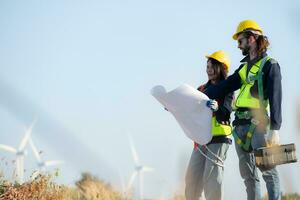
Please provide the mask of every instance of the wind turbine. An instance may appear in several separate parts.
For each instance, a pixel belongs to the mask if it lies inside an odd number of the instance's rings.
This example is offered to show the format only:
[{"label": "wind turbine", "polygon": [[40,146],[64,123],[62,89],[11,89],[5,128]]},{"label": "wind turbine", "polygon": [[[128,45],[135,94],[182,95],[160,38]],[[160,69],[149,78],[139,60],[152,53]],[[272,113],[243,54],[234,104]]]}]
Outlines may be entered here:
[{"label": "wind turbine", "polygon": [[[94,151],[93,151],[81,140],[60,121],[50,115],[48,111],[40,107],[27,96],[22,93],[18,88],[8,84],[1,79],[0,80],[0,106],[8,110],[18,121],[25,122],[32,118],[32,113],[39,113],[39,123],[35,126],[35,130],[39,132],[44,132],[40,136],[42,140],[47,142],[51,147],[55,146],[55,151],[66,158],[71,165],[78,171],[84,169],[96,173],[105,180],[108,181],[112,179],[116,174],[112,166],[101,157]],[[82,154],[86,155],[78,159],[78,155]],[[102,169],[99,171],[99,166]]]},{"label": "wind turbine", "polygon": [[63,161],[59,160],[54,160],[46,161],[42,160],[41,156],[39,155],[41,154],[37,149],[31,137],[29,140],[29,143],[36,159],[38,164],[38,170],[36,170],[32,176],[32,180],[33,179],[42,171],[46,171],[46,167],[51,166],[59,165],[60,164],[64,163]]},{"label": "wind turbine", "polygon": [[19,183],[23,183],[24,175],[24,158],[26,154],[27,156],[27,152],[25,149],[29,139],[32,132],[33,127],[36,121],[35,119],[32,124],[30,126],[26,131],[24,136],[18,148],[15,148],[8,145],[0,144],[0,149],[16,154],[16,172]]},{"label": "wind turbine", "polygon": [[142,199],[143,195],[143,173],[146,172],[150,172],[154,170],[153,168],[147,166],[141,165],[139,160],[138,155],[133,142],[130,136],[129,139],[132,154],[134,162],[135,169],[130,178],[128,185],[128,189],[130,189],[136,177],[138,177],[138,190],[139,198],[137,199]]}]

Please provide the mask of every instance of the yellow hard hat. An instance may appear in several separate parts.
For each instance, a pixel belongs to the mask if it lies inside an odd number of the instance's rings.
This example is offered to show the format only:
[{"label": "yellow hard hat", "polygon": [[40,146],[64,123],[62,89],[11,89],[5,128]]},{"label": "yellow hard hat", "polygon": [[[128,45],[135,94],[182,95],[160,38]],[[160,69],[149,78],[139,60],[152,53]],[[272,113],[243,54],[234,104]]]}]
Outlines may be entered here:
[{"label": "yellow hard hat", "polygon": [[245,21],[241,21],[238,26],[235,34],[232,36],[234,40],[237,40],[238,34],[239,34],[244,31],[247,30],[255,31],[253,32],[260,35],[264,34],[263,33],[263,31],[257,23],[256,21],[252,20],[243,20]]},{"label": "yellow hard hat", "polygon": [[229,57],[224,51],[220,50],[218,51],[217,51],[213,53],[210,55],[206,55],[206,58],[211,58],[216,60],[223,64],[224,64],[224,68],[228,73],[230,66],[230,61]]}]

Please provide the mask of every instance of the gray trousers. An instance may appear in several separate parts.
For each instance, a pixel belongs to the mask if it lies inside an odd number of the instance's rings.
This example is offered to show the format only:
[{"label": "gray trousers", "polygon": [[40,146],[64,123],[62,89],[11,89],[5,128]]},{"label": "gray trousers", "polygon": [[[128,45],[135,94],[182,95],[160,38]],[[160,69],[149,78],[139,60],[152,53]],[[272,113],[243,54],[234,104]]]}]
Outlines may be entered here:
[{"label": "gray trousers", "polygon": [[[223,196],[223,186],[222,184],[223,180],[224,168],[216,164],[210,160],[200,153],[198,149],[194,149],[191,156],[186,174],[185,183],[186,181],[185,194],[186,200],[198,200],[204,191],[204,193],[206,200],[222,200]],[[225,161],[228,148],[229,148],[229,144],[223,143],[216,143],[207,145],[207,148],[216,155],[224,161]],[[214,161],[220,163],[217,158],[210,153],[204,146],[199,146],[200,150],[207,156]]]},{"label": "gray trousers", "polygon": [[[246,187],[247,196],[247,200],[261,200],[260,182],[255,161],[254,152],[246,152],[242,150],[240,146],[235,143],[236,151],[239,159],[239,163],[240,175],[244,179],[244,183]],[[280,193],[280,184],[279,175],[275,166],[274,168],[267,170],[259,170],[262,172],[262,176],[266,184],[267,189],[268,193],[268,200],[281,200]],[[251,142],[253,149],[257,149],[257,148],[266,146],[265,131],[255,130]],[[244,141],[245,141],[248,130],[250,125],[240,125],[235,127],[236,134]]]}]

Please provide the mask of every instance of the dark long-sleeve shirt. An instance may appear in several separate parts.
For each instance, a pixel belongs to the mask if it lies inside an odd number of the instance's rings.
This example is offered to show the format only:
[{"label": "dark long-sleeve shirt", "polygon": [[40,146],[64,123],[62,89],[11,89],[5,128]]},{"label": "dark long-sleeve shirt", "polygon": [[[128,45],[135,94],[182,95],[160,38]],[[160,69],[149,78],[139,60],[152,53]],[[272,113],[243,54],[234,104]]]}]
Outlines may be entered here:
[{"label": "dark long-sleeve shirt", "polygon": [[[217,101],[219,106],[217,111],[212,114],[215,116],[216,116],[216,120],[221,124],[223,122],[226,124],[230,124],[230,115],[232,111],[232,104],[231,106],[233,99],[233,94],[232,92],[222,96],[216,98],[216,102]],[[204,93],[205,94],[207,94],[207,88],[208,88],[212,85],[209,80],[205,85],[201,85],[198,89],[200,91]],[[210,98],[209,95],[208,97]]]},{"label": "dark long-sleeve shirt", "polygon": [[[233,98],[233,93],[229,93],[225,95],[216,99],[215,99],[218,103],[218,109],[215,113],[214,111],[213,114],[220,125],[221,124],[230,125],[230,115],[232,111],[232,106],[231,106]],[[212,140],[207,144],[216,143],[227,143],[231,144],[231,139],[225,136],[213,136]],[[198,87],[198,90],[206,94],[206,89],[210,87],[211,84],[209,80],[207,83]]]},{"label": "dark long-sleeve shirt", "polygon": [[[270,129],[275,130],[279,130],[281,126],[282,120],[281,106],[282,100],[282,90],[281,79],[282,79],[281,75],[280,66],[277,61],[271,58],[265,64],[262,71],[263,75],[263,79],[264,99],[269,100],[270,108]],[[214,99],[227,94],[235,91],[241,88],[242,82],[239,74],[239,70],[245,65],[241,64],[239,68],[230,76],[225,80],[221,82],[217,85],[212,85],[206,89],[206,93],[209,98]],[[252,60],[249,59],[249,55],[240,61],[244,63],[246,62],[248,67],[246,72],[248,73],[252,66],[262,58],[268,55],[265,52],[262,56]],[[251,89],[251,95],[258,98],[257,80],[254,85]]]}]

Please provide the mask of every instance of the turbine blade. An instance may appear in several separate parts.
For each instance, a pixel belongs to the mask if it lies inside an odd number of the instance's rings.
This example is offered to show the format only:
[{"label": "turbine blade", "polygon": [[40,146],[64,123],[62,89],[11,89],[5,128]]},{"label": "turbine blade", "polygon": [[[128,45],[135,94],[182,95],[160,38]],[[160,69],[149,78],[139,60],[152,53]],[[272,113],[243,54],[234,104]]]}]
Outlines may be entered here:
[{"label": "turbine blade", "polygon": [[14,148],[10,146],[6,145],[0,144],[0,149],[2,149],[6,151],[12,152],[13,153],[17,153],[17,149]]},{"label": "turbine blade", "polygon": [[154,168],[152,168],[147,166],[143,166],[142,169],[143,172],[150,172],[154,171]]},{"label": "turbine blade", "polygon": [[137,174],[136,170],[135,172],[133,172],[130,178],[128,185],[128,190],[131,188],[135,178]]},{"label": "turbine blade", "polygon": [[130,148],[131,148],[133,158],[135,165],[139,165],[139,160],[138,155],[136,150],[132,139],[131,136],[127,136],[129,137]]},{"label": "turbine blade", "polygon": [[31,176],[31,181],[34,181],[38,176],[41,172],[39,171],[41,170],[35,170]]},{"label": "turbine blade", "polygon": [[58,160],[54,160],[50,161],[45,161],[45,166],[50,166],[59,165],[64,163],[64,161]]},{"label": "turbine blade", "polygon": [[29,138],[29,143],[34,154],[34,155],[38,162],[41,162],[41,158],[39,153],[37,149],[32,140],[32,138]]},{"label": "turbine blade", "polygon": [[20,151],[24,150],[25,147],[29,139],[33,128],[36,122],[36,119],[34,119],[34,120],[30,126],[25,133],[25,134],[22,140],[18,149]]}]

